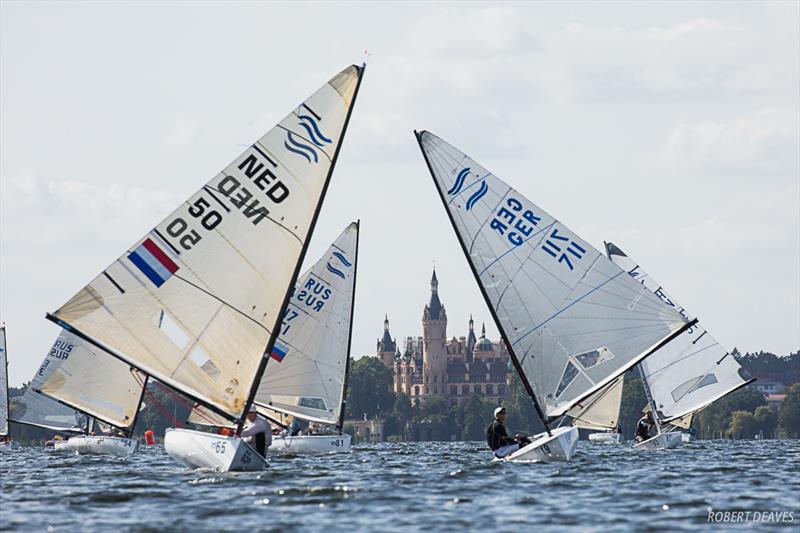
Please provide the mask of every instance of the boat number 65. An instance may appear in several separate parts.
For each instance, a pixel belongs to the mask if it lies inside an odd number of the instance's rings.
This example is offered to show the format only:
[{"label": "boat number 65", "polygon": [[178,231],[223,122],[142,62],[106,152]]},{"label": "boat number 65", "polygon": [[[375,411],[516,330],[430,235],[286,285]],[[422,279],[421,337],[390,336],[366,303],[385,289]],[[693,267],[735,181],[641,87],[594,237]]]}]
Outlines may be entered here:
[{"label": "boat number 65", "polygon": [[224,441],[215,441],[213,442],[212,442],[211,446],[214,451],[219,454],[224,454],[226,449],[226,442]]}]

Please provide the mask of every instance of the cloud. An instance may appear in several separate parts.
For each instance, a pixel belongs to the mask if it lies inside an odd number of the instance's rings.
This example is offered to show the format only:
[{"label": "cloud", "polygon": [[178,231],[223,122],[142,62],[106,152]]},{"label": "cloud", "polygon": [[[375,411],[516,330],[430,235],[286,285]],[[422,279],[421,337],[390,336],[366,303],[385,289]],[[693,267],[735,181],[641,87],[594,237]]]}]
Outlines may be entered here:
[{"label": "cloud", "polygon": [[712,121],[677,124],[669,135],[661,154],[665,162],[676,167],[705,173],[730,175],[755,174],[766,176],[777,175],[794,179],[800,174],[800,155],[796,149],[800,144],[800,114],[797,110],[777,109],[768,109],[726,121]]}]

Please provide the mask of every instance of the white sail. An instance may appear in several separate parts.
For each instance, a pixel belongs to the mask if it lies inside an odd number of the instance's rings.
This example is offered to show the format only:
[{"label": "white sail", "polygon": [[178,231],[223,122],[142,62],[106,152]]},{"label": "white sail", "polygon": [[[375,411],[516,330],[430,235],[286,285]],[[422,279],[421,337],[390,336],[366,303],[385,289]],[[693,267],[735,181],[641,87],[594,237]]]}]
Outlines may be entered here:
[{"label": "white sail", "polygon": [[6,348],[6,334],[4,325],[0,325],[0,436],[5,436],[9,434],[9,405],[8,382],[8,375],[7,371],[8,363]]},{"label": "white sail", "polygon": [[353,65],[336,75],[127,251],[50,317],[61,326],[82,336],[131,365],[233,419],[241,419],[274,329],[280,324],[280,314],[293,280],[337,157],[363,70]]},{"label": "white sail", "polygon": [[686,326],[683,316],[632,280],[618,267],[564,225],[464,154],[429,132],[417,133],[419,143],[444,204],[481,289],[509,346],[546,417],[562,416],[574,405],[602,388]]},{"label": "white sail", "polygon": [[573,425],[580,428],[589,429],[611,429],[618,426],[624,380],[624,374],[605,389],[577,404],[566,414],[573,419]]},{"label": "white sail", "polygon": [[145,382],[145,376],[122,361],[106,353],[63,329],[44,361],[42,369],[46,371],[36,389],[46,395],[71,406],[102,421],[120,428],[131,428],[134,422]]},{"label": "white sail", "polygon": [[255,399],[258,405],[307,420],[333,425],[338,423],[342,407],[345,374],[349,355],[350,328],[355,286],[355,273],[357,257],[358,223],[351,223],[320,258],[297,282],[284,318],[281,333],[274,347]]},{"label": "white sail", "polygon": [[[753,379],[738,363],[732,355],[725,349],[698,323],[689,328],[678,337],[641,362],[641,368],[654,400],[659,420],[667,422],[698,410],[727,394],[747,384]],[[686,319],[691,319],[686,311],[654,280],[634,261],[612,243],[607,243],[606,248],[609,258],[633,279]]]}]

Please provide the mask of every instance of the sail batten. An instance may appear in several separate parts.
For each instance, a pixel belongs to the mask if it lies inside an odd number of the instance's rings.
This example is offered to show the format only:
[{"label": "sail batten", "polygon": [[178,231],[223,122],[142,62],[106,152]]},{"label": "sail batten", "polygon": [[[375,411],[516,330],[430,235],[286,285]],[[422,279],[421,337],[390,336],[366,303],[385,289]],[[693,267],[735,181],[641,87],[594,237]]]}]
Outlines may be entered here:
[{"label": "sail batten", "polygon": [[128,250],[52,315],[53,320],[132,366],[178,390],[228,419],[242,421],[263,367],[264,358],[277,334],[288,292],[297,275],[341,146],[364,68],[352,66],[339,73],[259,139]]},{"label": "sail batten", "polygon": [[604,387],[686,326],[686,319],[635,283],[601,253],[552,216],[472,159],[429,132],[420,132],[417,138],[441,198],[486,301],[493,313],[518,371],[547,419],[563,415],[573,406]]}]

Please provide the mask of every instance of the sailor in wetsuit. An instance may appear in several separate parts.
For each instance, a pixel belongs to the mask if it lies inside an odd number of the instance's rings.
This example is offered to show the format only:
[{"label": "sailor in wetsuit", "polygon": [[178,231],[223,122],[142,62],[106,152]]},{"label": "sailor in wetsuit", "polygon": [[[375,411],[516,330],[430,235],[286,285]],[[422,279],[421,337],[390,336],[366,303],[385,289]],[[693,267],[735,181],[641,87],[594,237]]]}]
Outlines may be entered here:
[{"label": "sailor in wetsuit", "polygon": [[652,417],[652,411],[648,411],[638,422],[636,427],[635,438],[636,442],[642,442],[651,438],[650,433],[655,424]]},{"label": "sailor in wetsuit", "polygon": [[259,416],[255,407],[252,407],[248,414],[240,435],[244,441],[252,445],[261,456],[265,457],[267,448],[271,445],[272,439],[272,434],[267,422],[260,416]]},{"label": "sailor in wetsuit", "polygon": [[497,407],[494,412],[495,420],[491,423],[487,429],[487,443],[494,453],[497,458],[502,458],[512,453],[531,441],[523,435],[517,435],[513,438],[508,436],[504,423],[506,419],[507,415],[506,409],[502,407]]}]

